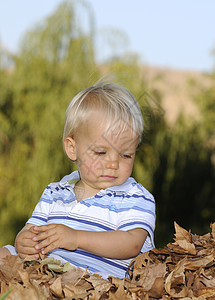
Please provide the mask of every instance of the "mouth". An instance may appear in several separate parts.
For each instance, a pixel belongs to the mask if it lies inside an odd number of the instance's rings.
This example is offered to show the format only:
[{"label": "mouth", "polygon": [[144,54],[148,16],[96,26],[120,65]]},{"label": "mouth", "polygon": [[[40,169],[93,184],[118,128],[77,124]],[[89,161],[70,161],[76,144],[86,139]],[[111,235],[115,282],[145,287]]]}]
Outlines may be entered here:
[{"label": "mouth", "polygon": [[113,181],[118,177],[114,176],[106,175],[101,175],[101,178],[106,180],[109,181]]}]

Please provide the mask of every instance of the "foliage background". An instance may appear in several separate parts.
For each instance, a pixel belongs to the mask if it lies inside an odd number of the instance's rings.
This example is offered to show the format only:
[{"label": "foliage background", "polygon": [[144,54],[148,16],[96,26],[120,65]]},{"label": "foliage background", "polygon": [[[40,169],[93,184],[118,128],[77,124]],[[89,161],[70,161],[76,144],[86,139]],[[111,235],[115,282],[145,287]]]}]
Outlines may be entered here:
[{"label": "foliage background", "polygon": [[[209,231],[209,222],[214,222],[215,208],[215,90],[214,80],[215,73],[207,74],[210,79],[210,85],[206,87],[200,86],[190,81],[186,88],[197,89],[198,93],[191,97],[193,102],[197,105],[200,117],[196,119],[181,114],[171,126],[165,116],[162,104],[162,91],[150,89],[136,55],[130,54],[120,57],[113,56],[102,66],[97,64],[94,51],[94,29],[93,14],[84,1],[79,2],[79,8],[74,0],[62,3],[53,14],[39,25],[27,32],[21,46],[19,53],[15,55],[6,54],[0,48],[0,207],[0,246],[13,242],[16,235],[29,217],[41,194],[48,183],[59,180],[66,174],[70,173],[75,167],[66,157],[63,150],[62,137],[65,110],[71,98],[81,90],[90,85],[106,74],[116,74],[119,81],[127,87],[138,100],[142,109],[145,121],[145,130],[142,143],[138,150],[133,173],[136,179],[144,185],[155,197],[157,205],[157,221],[155,235],[156,246],[161,247],[173,239],[173,222],[176,221],[181,226],[201,235]],[[85,28],[78,22],[77,11],[81,9],[88,16]],[[4,61],[12,61],[13,68],[6,67]],[[114,30],[111,35],[114,41]],[[117,31],[115,39],[119,38]]]}]

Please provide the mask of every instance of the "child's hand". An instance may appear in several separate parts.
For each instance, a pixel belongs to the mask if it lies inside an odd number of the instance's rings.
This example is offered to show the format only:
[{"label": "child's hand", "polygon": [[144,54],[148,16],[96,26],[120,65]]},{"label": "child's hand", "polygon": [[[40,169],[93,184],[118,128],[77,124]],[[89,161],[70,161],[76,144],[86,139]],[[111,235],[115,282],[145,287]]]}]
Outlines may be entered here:
[{"label": "child's hand", "polygon": [[35,248],[37,251],[41,251],[42,254],[45,254],[55,249],[59,248],[63,248],[69,250],[75,250],[78,246],[78,235],[77,231],[67,226],[60,224],[49,224],[51,225],[35,226],[33,227],[34,232],[37,232],[37,235],[33,237],[33,241],[36,242]]},{"label": "child's hand", "polygon": [[16,250],[19,256],[24,259],[27,256],[32,256],[33,259],[38,259],[39,257],[39,250],[38,250],[35,248],[36,244],[36,242],[32,240],[36,233],[33,231],[33,227],[35,226],[30,225],[32,226],[25,226],[19,233],[16,238],[15,245]]}]

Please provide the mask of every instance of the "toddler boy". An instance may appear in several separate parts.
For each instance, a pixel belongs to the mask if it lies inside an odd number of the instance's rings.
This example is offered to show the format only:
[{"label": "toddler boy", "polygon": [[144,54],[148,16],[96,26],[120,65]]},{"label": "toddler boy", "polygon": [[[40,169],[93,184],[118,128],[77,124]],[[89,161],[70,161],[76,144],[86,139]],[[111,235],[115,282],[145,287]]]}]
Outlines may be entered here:
[{"label": "toddler boy", "polygon": [[117,84],[101,82],[82,91],[72,99],[67,109],[63,140],[65,152],[72,162],[76,162],[78,170],[66,176],[59,182],[49,184],[42,195],[31,216],[24,227],[16,237],[15,247],[9,246],[0,249],[0,258],[10,254],[17,254],[22,258],[30,255],[34,258],[39,258],[39,253],[47,254],[63,261],[68,261],[75,266],[89,269],[92,273],[107,274],[121,278],[125,277],[126,270],[131,260],[140,253],[148,251],[154,248],[153,234],[155,225],[155,204],[153,196],[140,184],[130,177],[132,171],[136,149],[141,139],[143,128],[143,119],[138,103],[130,92],[125,88]]}]

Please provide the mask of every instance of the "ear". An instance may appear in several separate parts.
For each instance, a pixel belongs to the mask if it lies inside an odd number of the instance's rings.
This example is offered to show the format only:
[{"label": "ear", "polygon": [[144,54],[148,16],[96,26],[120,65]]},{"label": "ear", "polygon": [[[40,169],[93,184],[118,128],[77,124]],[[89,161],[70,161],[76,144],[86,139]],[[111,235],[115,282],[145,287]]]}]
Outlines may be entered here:
[{"label": "ear", "polygon": [[75,140],[71,137],[67,137],[64,141],[64,148],[67,155],[72,161],[76,161],[77,160],[76,149],[76,144]]}]

